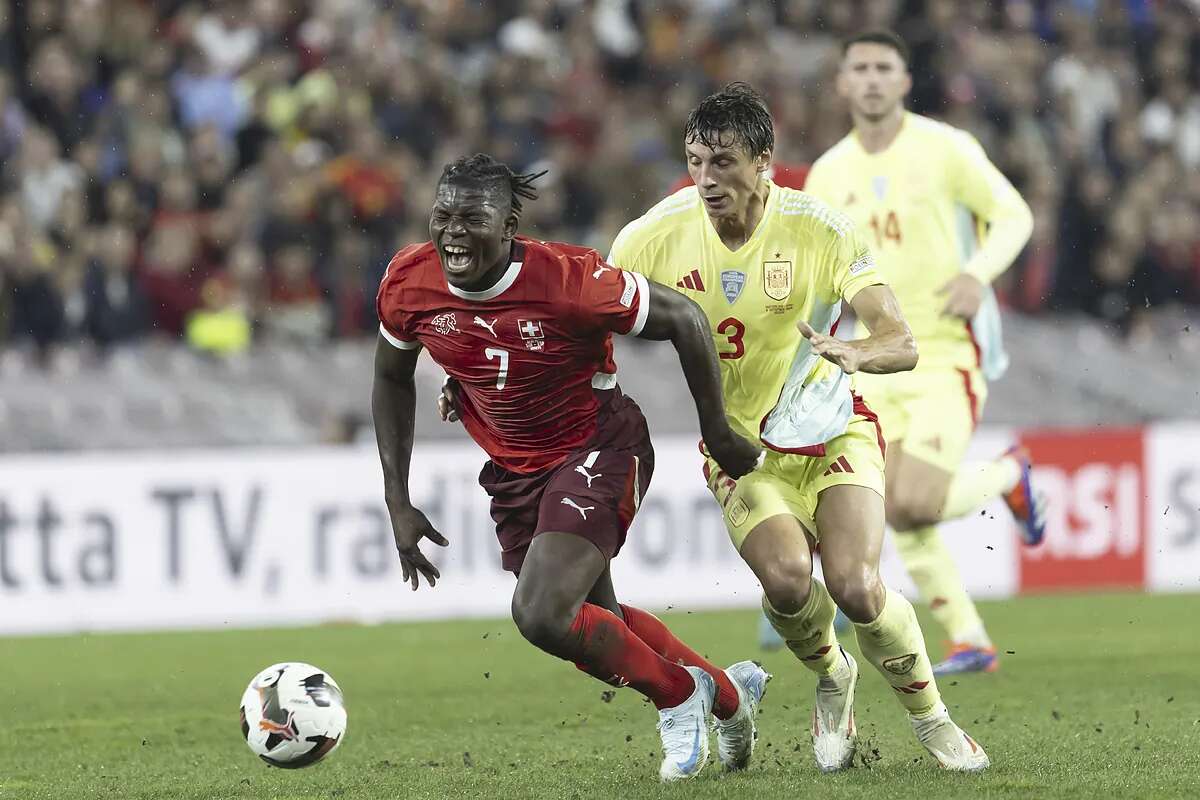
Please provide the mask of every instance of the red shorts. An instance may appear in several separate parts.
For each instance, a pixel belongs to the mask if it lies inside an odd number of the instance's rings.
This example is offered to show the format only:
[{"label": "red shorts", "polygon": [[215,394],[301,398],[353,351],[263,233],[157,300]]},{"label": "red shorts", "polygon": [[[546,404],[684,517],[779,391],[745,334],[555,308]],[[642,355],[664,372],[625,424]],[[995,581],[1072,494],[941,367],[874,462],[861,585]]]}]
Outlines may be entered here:
[{"label": "red shorts", "polygon": [[654,465],[654,454],[645,418],[636,403],[617,389],[599,411],[596,431],[588,443],[557,466],[537,473],[523,474],[502,469],[489,460],[482,469],[478,481],[492,499],[490,510],[502,550],[502,567],[518,574],[532,540],[542,532],[561,532],[575,534],[593,543],[608,560],[614,557],[624,543],[627,531],[650,483]]}]

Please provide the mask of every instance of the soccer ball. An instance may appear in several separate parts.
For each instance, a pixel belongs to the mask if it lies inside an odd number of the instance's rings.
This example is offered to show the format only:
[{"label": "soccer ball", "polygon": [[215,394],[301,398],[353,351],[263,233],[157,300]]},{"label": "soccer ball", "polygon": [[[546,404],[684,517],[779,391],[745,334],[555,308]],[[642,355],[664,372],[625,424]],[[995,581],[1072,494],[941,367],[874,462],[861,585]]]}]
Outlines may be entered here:
[{"label": "soccer ball", "polygon": [[333,752],[340,744],[346,730],[347,716],[340,687],[329,674],[312,665],[299,662],[286,662],[270,666],[254,677],[242,697],[240,715],[242,733],[251,750],[271,766],[291,769],[312,765]]}]

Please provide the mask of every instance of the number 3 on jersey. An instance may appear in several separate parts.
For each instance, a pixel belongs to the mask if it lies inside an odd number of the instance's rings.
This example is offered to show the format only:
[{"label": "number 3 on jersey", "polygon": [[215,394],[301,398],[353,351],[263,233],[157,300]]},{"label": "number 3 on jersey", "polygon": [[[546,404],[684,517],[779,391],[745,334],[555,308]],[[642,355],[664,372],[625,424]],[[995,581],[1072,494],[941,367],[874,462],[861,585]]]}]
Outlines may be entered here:
[{"label": "number 3 on jersey", "polygon": [[718,354],[720,359],[726,359],[730,360],[742,358],[745,352],[743,340],[746,330],[744,324],[736,318],[730,317],[721,321],[717,327],[717,332],[726,336],[728,344],[733,346],[734,350],[720,350]]},{"label": "number 3 on jersey", "polygon": [[488,360],[499,359],[499,365],[498,375],[496,381],[496,388],[500,390],[504,389],[508,372],[509,360],[509,354],[507,351],[495,348],[485,348],[485,355]]}]

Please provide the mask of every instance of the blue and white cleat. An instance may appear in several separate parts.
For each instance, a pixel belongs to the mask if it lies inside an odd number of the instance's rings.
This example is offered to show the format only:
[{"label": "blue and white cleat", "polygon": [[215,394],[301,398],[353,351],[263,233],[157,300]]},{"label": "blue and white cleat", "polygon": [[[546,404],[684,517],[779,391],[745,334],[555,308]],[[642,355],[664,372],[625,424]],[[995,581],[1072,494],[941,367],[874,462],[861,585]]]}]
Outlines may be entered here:
[{"label": "blue and white cleat", "polygon": [[660,767],[660,781],[671,782],[695,777],[704,767],[709,756],[708,723],[716,693],[716,684],[713,678],[699,667],[685,666],[696,682],[696,688],[690,697],[678,706],[660,710],[658,728],[665,757]]},{"label": "blue and white cleat", "polygon": [[766,691],[766,685],[772,676],[754,661],[741,661],[727,668],[725,672],[737,691],[739,702],[738,710],[727,720],[716,720],[714,725],[717,735],[718,760],[726,771],[735,771],[744,769],[749,765],[757,735],[754,718]]},{"label": "blue and white cleat", "polygon": [[1032,463],[1029,451],[1024,446],[1016,445],[1004,453],[1017,461],[1021,474],[1020,479],[1014,487],[1002,497],[1020,527],[1021,539],[1025,545],[1032,547],[1041,543],[1045,534],[1046,508],[1046,500],[1044,496],[1034,492],[1031,482]]},{"label": "blue and white cleat", "polygon": [[946,659],[933,666],[932,670],[934,675],[938,677],[948,675],[981,672],[995,672],[999,666],[997,653],[994,647],[982,648],[964,644],[957,644],[952,646],[951,652]]}]

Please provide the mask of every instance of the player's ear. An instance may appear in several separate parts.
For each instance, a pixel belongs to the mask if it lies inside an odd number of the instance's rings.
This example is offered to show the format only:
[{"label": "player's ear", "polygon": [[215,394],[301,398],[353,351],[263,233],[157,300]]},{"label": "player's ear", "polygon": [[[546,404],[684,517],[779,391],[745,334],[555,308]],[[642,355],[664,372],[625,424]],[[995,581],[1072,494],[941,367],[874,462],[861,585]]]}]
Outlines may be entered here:
[{"label": "player's ear", "polygon": [[503,223],[503,239],[506,241],[513,239],[517,233],[519,222],[519,216],[515,210],[510,210]]},{"label": "player's ear", "polygon": [[907,97],[912,89],[912,78],[911,73],[906,66],[904,71],[903,92],[902,97]]},{"label": "player's ear", "polygon": [[772,160],[773,154],[771,150],[766,150],[757,157],[756,162],[756,172],[761,173],[766,172],[769,168]]}]

